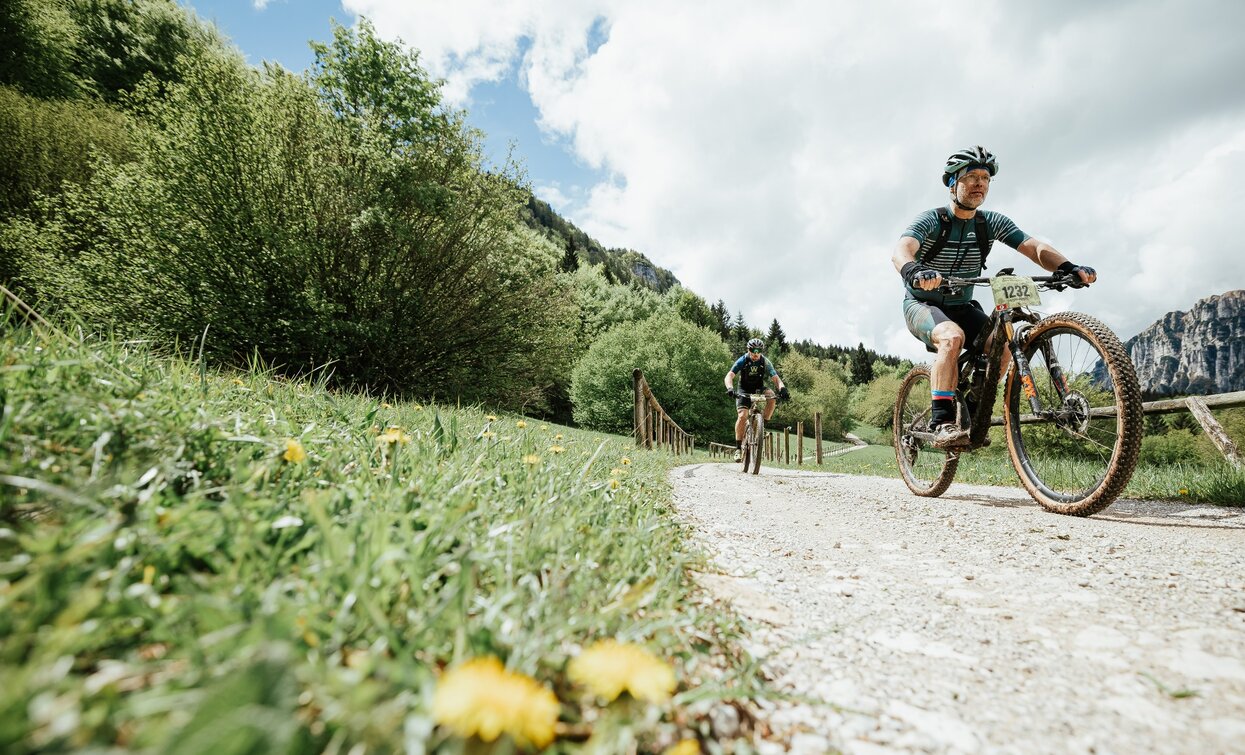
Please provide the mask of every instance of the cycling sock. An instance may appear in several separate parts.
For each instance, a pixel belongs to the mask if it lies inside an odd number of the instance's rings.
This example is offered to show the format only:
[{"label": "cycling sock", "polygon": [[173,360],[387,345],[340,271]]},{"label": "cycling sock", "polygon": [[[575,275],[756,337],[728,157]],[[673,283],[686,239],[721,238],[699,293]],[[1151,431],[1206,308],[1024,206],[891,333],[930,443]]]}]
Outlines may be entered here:
[{"label": "cycling sock", "polygon": [[736,448],[737,450],[741,449],[742,441],[737,439],[736,442]]},{"label": "cycling sock", "polygon": [[933,398],[931,404],[931,419],[930,424],[931,428],[935,428],[945,423],[955,422],[955,401],[951,398]]}]

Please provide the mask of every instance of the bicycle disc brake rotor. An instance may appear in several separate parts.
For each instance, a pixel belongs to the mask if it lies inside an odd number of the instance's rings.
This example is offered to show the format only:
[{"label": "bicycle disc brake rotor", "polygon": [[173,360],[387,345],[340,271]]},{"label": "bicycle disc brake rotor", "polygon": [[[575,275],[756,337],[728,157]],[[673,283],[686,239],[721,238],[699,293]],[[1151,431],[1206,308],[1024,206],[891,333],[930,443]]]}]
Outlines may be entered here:
[{"label": "bicycle disc brake rotor", "polygon": [[1078,392],[1071,392],[1065,396],[1063,404],[1056,417],[1056,425],[1061,428],[1077,434],[1085,434],[1089,427],[1090,413],[1090,407],[1087,399]]}]

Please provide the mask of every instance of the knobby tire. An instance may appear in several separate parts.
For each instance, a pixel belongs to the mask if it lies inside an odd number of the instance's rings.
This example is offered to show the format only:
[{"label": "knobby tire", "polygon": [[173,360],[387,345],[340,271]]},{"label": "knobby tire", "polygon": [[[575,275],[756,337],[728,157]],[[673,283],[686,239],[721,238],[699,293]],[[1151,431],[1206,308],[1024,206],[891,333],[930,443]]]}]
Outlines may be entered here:
[{"label": "knobby tire", "polygon": [[905,483],[914,494],[925,497],[936,497],[945,492],[953,480],[958,466],[959,455],[938,450],[907,433],[913,429],[929,432],[930,395],[930,369],[925,364],[912,368],[903,380],[892,412],[893,444],[898,465]]}]

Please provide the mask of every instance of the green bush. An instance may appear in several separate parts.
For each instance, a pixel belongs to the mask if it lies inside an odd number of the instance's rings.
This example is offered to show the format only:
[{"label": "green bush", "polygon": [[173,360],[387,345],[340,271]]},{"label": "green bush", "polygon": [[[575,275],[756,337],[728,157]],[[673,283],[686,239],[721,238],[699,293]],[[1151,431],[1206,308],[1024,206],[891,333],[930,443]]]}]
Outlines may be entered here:
[{"label": "green bush", "polygon": [[879,428],[891,428],[894,406],[902,380],[902,376],[897,376],[891,372],[880,375],[856,392],[851,411],[852,417],[864,424]]},{"label": "green bush", "polygon": [[358,33],[338,27],[333,45],[321,50],[313,84],[275,68],[256,73],[235,56],[204,54],[162,98],[147,90],[135,163],[101,169],[85,187],[48,202],[44,219],[16,222],[0,232],[0,242],[25,261],[23,271],[48,302],[77,312],[87,323],[189,345],[207,333],[205,353],[218,361],[240,363],[255,354],[293,374],[329,367],[338,382],[392,392],[519,404],[540,402],[541,390],[569,368],[569,300],[555,275],[559,252],[517,222],[523,195],[512,174],[484,171],[478,135],[436,105],[435,88],[411,55],[375,39],[366,24]]},{"label": "green bush", "polygon": [[823,437],[834,440],[841,438],[848,428],[850,422],[848,408],[848,387],[834,372],[818,369],[816,360],[791,350],[781,361],[777,368],[792,397],[790,401],[777,407],[774,421],[784,426],[795,428],[797,422],[804,422],[805,434],[812,436],[816,412],[822,413],[822,427]]},{"label": "green bush", "polygon": [[721,438],[733,433],[734,404],[724,393],[722,378],[731,365],[731,355],[716,334],[688,323],[664,308],[648,320],[620,324],[593,343],[572,373],[571,398],[574,404],[574,419],[583,426],[608,432],[630,434],[633,426],[633,368],[640,368],[662,407],[687,432],[706,438]]},{"label": "green bush", "polygon": [[[128,133],[133,125],[126,116],[105,106],[85,101],[40,100],[8,87],[0,86],[0,132],[6,136],[0,142],[0,220],[29,210],[39,195],[57,193],[64,183],[83,184],[92,176],[96,158],[121,162],[129,160],[132,154]],[[13,287],[17,274],[15,249],[0,245],[0,281]]]}]

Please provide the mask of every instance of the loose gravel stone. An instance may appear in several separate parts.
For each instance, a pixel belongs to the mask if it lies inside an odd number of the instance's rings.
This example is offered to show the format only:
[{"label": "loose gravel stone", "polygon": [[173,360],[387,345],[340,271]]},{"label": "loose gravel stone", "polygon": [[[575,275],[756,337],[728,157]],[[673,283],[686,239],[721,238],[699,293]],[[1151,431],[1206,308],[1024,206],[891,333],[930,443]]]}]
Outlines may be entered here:
[{"label": "loose gravel stone", "polygon": [[677,508],[713,559],[713,570],[698,577],[705,588],[752,622],[746,645],[788,699],[769,701],[757,711],[775,734],[758,751],[825,752],[863,753],[1232,753],[1245,753],[1245,509],[1120,500],[1098,516],[1083,520],[1047,513],[1018,489],[954,484],[940,499],[916,498],[899,480],[763,468],[760,476],[742,475],[735,464],[705,464],[679,468],[671,475]]}]

